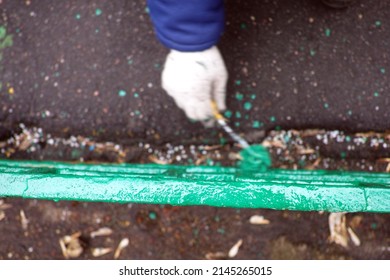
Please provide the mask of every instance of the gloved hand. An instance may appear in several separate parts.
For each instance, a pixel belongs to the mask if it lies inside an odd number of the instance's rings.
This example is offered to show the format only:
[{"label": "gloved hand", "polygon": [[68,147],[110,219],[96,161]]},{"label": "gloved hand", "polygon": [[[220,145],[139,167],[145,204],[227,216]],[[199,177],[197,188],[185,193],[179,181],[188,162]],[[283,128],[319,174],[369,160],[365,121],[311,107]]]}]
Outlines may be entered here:
[{"label": "gloved hand", "polygon": [[172,50],[167,57],[162,75],[162,86],[175,101],[178,107],[184,110],[188,118],[199,121],[206,121],[214,118],[211,105],[211,100],[215,101],[219,110],[222,111],[226,109],[225,100],[226,90],[226,86],[228,75],[223,59],[218,49],[215,46],[204,51],[196,52],[183,52]]}]

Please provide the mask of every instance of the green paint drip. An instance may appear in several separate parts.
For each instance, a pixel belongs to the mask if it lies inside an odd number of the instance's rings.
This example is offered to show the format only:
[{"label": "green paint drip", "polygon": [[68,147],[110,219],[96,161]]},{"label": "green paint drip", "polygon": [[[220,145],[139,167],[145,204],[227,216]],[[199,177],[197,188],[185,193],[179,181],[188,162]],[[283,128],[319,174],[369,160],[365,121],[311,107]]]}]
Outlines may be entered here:
[{"label": "green paint drip", "polygon": [[119,90],[118,95],[121,97],[125,97],[127,94],[125,90]]},{"label": "green paint drip", "polygon": [[95,14],[96,16],[100,16],[102,14],[102,10],[98,8],[95,10]]},{"label": "green paint drip", "polygon": [[237,92],[235,96],[237,100],[242,101],[244,97],[244,95],[238,92]]},{"label": "green paint drip", "polygon": [[253,128],[259,128],[264,125],[262,123],[258,121],[254,121],[252,125]]},{"label": "green paint drip", "polygon": [[152,220],[156,220],[157,216],[158,215],[154,212],[150,212],[149,214],[149,218]]},{"label": "green paint drip", "polygon": [[231,118],[233,113],[229,110],[227,110],[226,112],[225,110],[224,116],[227,118]]},{"label": "green paint drip", "polygon": [[245,102],[244,105],[244,109],[249,111],[252,107],[252,104],[249,102]]}]

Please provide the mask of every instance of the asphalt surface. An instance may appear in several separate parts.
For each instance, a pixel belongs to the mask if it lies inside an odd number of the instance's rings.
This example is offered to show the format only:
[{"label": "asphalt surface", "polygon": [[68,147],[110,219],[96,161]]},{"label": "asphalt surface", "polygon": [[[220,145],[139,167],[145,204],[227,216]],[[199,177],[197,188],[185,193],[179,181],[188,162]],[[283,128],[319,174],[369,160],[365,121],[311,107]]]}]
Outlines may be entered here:
[{"label": "asphalt surface", "polygon": [[[1,44],[0,79],[0,122],[2,138],[8,138],[22,122],[28,127],[37,127],[50,134],[60,137],[80,135],[102,141],[114,141],[121,144],[132,143],[142,140],[152,142],[190,142],[217,141],[220,134],[214,129],[206,129],[198,123],[192,123],[160,87],[160,76],[167,50],[156,40],[144,1],[29,1],[2,0],[0,4],[0,25],[3,31],[2,40],[12,35],[11,43]],[[349,9],[337,10],[328,8],[316,0],[289,1],[285,0],[267,1],[226,1],[227,16],[226,30],[219,45],[230,73],[227,102],[232,126],[240,133],[253,133],[260,130],[314,128],[335,129],[358,132],[367,131],[386,131],[390,126],[388,108],[389,73],[390,3],[386,1],[359,1]]]}]

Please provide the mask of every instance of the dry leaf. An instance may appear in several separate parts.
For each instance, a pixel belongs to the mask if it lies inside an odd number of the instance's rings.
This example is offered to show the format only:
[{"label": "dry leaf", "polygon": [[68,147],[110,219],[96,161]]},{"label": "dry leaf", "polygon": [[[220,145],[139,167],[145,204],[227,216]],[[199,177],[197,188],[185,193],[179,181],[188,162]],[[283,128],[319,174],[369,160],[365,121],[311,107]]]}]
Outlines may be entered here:
[{"label": "dry leaf", "polygon": [[117,248],[114,254],[114,258],[117,259],[118,259],[120,255],[122,250],[129,245],[129,239],[127,238],[123,238],[125,239],[122,239]]},{"label": "dry leaf", "polygon": [[173,161],[171,160],[161,160],[156,157],[157,156],[151,155],[149,156],[149,160],[157,164],[162,165],[166,165],[171,163]]},{"label": "dry leaf", "polygon": [[349,234],[351,238],[351,240],[355,246],[359,246],[361,245],[361,241],[360,240],[354,231],[349,227],[348,226],[348,230],[347,228]]},{"label": "dry leaf", "polygon": [[230,249],[228,254],[229,258],[234,258],[238,253],[239,249],[243,242],[243,240],[241,239]]},{"label": "dry leaf", "polygon": [[29,223],[28,219],[27,219],[23,210],[20,210],[21,223],[22,229],[26,231],[28,227],[28,223]]},{"label": "dry leaf", "polygon": [[78,238],[81,236],[81,232],[77,232],[71,235],[67,235],[60,239],[59,241],[62,253],[66,259],[71,258],[76,258],[80,256],[82,254],[83,250],[80,239]]},{"label": "dry leaf", "polygon": [[206,254],[205,257],[208,260],[219,260],[226,259],[227,257],[226,253],[220,252],[216,252],[214,253],[210,252]]},{"label": "dry leaf", "polygon": [[253,215],[255,216],[250,217],[249,221],[251,224],[258,225],[265,225],[270,224],[270,221],[266,219],[262,216],[258,215]]},{"label": "dry leaf", "polygon": [[105,227],[101,228],[97,230],[90,233],[91,238],[94,238],[98,236],[106,236],[111,235],[113,231],[109,228],[108,227]]},{"label": "dry leaf", "polygon": [[348,234],[346,226],[346,220],[345,213],[331,213],[329,216],[329,223],[330,235],[329,240],[346,248],[348,247]]},{"label": "dry leaf", "polygon": [[112,248],[94,248],[93,247],[92,252],[93,257],[99,257],[109,253],[112,251]]}]

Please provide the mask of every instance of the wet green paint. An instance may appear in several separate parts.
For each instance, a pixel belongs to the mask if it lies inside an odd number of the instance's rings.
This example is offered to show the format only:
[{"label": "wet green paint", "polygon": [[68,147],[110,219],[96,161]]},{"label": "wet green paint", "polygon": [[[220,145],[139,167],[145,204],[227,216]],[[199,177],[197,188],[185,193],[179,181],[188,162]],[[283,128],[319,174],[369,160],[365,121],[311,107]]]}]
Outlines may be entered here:
[{"label": "wet green paint", "polygon": [[351,172],[314,170],[316,171],[271,169],[263,171],[235,167],[191,166],[112,164],[76,164],[55,162],[12,161],[3,159],[0,163],[0,197],[19,197],[27,199],[41,199],[58,201],[63,200],[123,203],[162,204],[186,206],[195,205],[242,208],[263,208],[283,210],[324,211],[333,212],[381,212],[390,213],[390,173]]}]

